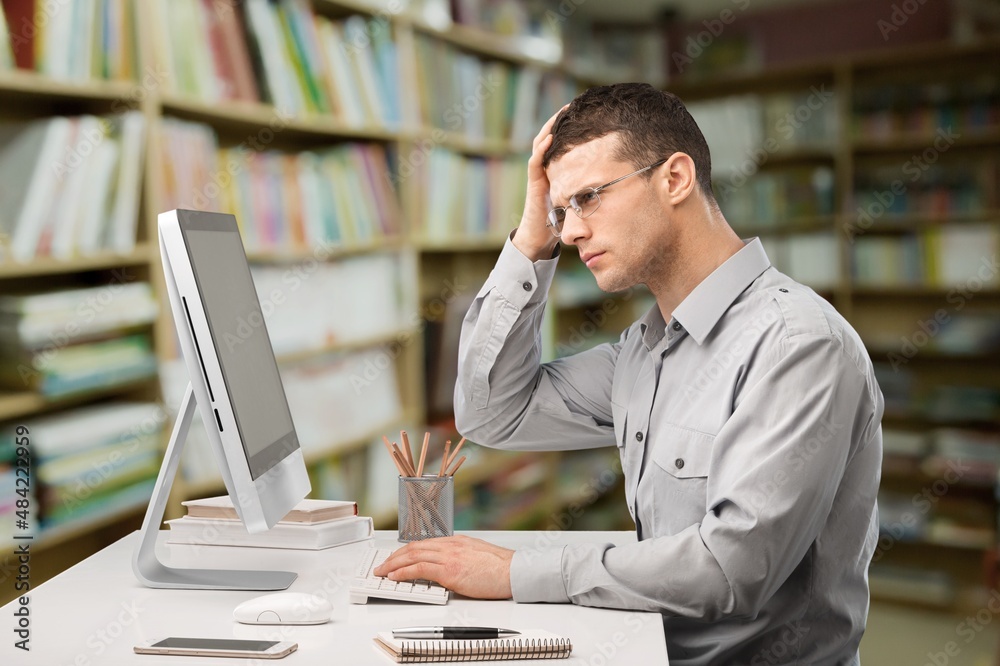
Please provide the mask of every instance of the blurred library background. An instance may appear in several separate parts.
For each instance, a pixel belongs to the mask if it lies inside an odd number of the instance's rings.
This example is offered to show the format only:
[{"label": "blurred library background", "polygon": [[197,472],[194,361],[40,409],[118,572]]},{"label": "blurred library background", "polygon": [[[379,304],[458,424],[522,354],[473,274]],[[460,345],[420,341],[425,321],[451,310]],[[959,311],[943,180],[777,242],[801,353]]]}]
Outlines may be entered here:
[{"label": "blurred library background", "polygon": [[[0,341],[0,604],[14,597],[16,521],[26,516],[33,535],[32,581],[35,586],[139,527],[187,379],[165,295],[156,231],[156,213],[179,207],[229,212],[237,216],[316,498],[351,499],[384,530],[396,528],[396,478],[380,437],[431,431],[433,457],[455,433],[452,406],[460,321],[521,214],[531,140],[544,120],[586,87],[618,81],[646,81],[680,95],[698,121],[712,148],[714,191],[728,220],[743,237],[760,236],[774,265],[827,298],[860,332],[876,365],[886,404],[880,517],[882,533],[870,572],[872,608],[861,657],[874,664],[995,664],[1000,653],[1000,513],[1000,5],[991,0],[271,0],[2,0],[0,35]],[[618,452],[506,453],[468,444],[456,487],[456,529],[635,529],[625,506]],[[642,288],[604,295],[571,248],[566,248],[543,323],[547,360],[612,340],[654,303]],[[225,493],[200,424],[192,431],[167,513],[179,517],[182,500]],[[33,435],[30,496],[16,493],[13,434],[19,424]]]}]

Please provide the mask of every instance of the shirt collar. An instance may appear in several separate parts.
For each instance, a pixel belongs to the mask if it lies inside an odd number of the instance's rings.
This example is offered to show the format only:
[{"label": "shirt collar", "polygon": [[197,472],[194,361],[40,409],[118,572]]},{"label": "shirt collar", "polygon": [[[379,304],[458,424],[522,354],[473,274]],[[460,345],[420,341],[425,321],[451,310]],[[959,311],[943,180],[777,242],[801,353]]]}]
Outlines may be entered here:
[{"label": "shirt collar", "polygon": [[700,346],[705,339],[738,296],[771,265],[759,238],[754,238],[749,241],[744,241],[744,247],[721,265],[693,289],[689,295],[674,310],[673,316],[695,340]]},{"label": "shirt collar", "polygon": [[[674,311],[673,317],[700,346],[733,302],[751,283],[771,265],[758,237],[744,242],[744,247],[728,259],[693,289]],[[664,335],[666,324],[658,307],[654,306],[639,320],[644,343],[651,350]]]}]

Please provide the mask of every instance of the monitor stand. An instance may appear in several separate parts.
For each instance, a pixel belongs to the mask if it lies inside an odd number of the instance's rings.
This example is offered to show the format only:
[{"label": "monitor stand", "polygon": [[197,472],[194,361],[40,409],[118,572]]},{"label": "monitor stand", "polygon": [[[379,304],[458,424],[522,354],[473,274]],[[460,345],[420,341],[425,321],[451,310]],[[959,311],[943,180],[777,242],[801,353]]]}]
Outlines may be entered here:
[{"label": "monitor stand", "polygon": [[195,589],[264,590],[279,590],[288,588],[298,575],[294,572],[274,571],[181,568],[169,567],[160,562],[155,551],[156,541],[171,487],[174,480],[196,405],[196,398],[189,382],[182,402],[140,532],[140,541],[133,554],[132,565],[135,575],[146,586],[155,588]]}]

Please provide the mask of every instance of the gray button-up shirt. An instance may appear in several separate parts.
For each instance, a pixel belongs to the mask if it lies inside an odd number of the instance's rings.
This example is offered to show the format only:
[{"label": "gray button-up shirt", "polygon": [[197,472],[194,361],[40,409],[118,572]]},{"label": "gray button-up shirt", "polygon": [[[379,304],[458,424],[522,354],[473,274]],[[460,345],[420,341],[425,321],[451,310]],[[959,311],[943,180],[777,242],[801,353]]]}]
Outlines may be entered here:
[{"label": "gray button-up shirt", "polygon": [[511,587],[517,602],[567,602],[604,607],[658,611],[662,613],[671,664],[855,664],[868,610],[867,570],[878,536],[876,494],[880,476],[882,399],[867,352],[855,331],[825,300],[772,267],[759,241],[754,239],[699,284],[665,322],[656,306],[626,330],[617,343],[601,345],[576,355],[540,365],[541,317],[557,260],[530,261],[508,240],[495,267],[464,320],[455,401],[458,430],[475,442],[504,449],[553,450],[617,446],[622,460],[626,500],[640,536],[637,544],[617,547],[604,543],[517,551],[511,564]]}]

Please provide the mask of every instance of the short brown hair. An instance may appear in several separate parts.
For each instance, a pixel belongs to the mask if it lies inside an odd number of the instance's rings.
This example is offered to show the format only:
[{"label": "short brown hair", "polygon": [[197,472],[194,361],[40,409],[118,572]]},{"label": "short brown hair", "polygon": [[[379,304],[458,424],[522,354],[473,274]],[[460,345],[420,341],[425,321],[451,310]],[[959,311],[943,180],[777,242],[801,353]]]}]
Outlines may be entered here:
[{"label": "short brown hair", "polygon": [[[633,164],[638,170],[678,152],[687,153],[695,165],[697,181],[708,201],[715,202],[711,184],[711,160],[708,145],[700,129],[680,99],[672,93],[659,90],[646,83],[622,83],[593,87],[580,95],[557,117],[552,129],[553,141],[543,157],[543,167],[580,145],[612,133],[619,133],[619,143],[613,158]],[[647,172],[641,175],[648,178],[652,172]]]}]

